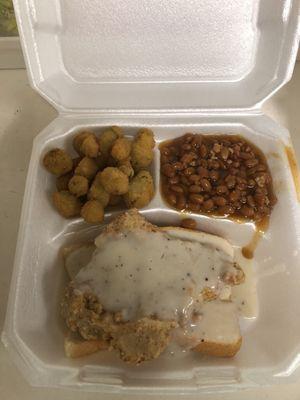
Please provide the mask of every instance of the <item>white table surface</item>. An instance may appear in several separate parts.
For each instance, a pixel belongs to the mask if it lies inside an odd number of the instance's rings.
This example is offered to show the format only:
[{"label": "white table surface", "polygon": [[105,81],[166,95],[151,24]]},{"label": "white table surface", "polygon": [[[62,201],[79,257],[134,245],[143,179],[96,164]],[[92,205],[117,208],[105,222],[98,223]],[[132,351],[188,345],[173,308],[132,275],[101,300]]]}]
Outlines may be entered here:
[{"label": "white table surface", "polygon": [[[1,257],[0,270],[0,331],[2,330],[6,309],[6,305],[13,263],[19,220],[25,183],[33,138],[56,116],[56,112],[52,107],[30,88],[25,70],[1,70],[0,75],[0,253]],[[109,395],[101,395],[93,393],[82,393],[60,389],[33,388],[29,386],[10,359],[1,342],[0,347],[0,399],[7,400],[21,399],[26,400],[33,400],[38,399],[73,400],[112,399],[121,397]],[[264,111],[284,126],[290,131],[298,159],[300,161],[300,63],[298,62],[292,80],[264,105]],[[220,395],[209,395],[197,396],[203,399],[228,399],[233,400],[252,399],[286,399],[291,400],[300,398],[300,382],[292,385],[284,385],[268,388],[264,388]],[[163,398],[159,396],[151,399]]]}]

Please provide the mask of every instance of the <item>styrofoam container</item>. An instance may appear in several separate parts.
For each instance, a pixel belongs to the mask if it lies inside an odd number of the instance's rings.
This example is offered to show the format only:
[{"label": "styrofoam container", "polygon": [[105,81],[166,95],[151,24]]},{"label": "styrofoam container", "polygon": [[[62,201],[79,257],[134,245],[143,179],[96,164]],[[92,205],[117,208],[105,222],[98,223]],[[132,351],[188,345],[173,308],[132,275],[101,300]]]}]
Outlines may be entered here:
[{"label": "styrofoam container", "polygon": [[[300,315],[299,311],[300,251],[300,219],[299,194],[296,189],[297,176],[292,175],[286,149],[291,149],[289,133],[261,112],[259,107],[262,101],[291,78],[299,38],[298,23],[299,2],[295,0],[284,1],[258,0],[231,1],[129,0],[124,1],[70,0],[14,0],[16,15],[29,75],[33,87],[58,109],[60,114],[34,141],[26,185],[13,275],[5,326],[2,339],[15,362],[32,385],[121,393],[194,393],[233,390],[296,380],[300,375]],[[79,129],[89,127],[98,132],[111,125],[120,125],[130,137],[143,126],[153,128],[157,143],[190,132],[240,134],[254,143],[265,153],[273,178],[278,201],[271,216],[270,226],[259,243],[254,257],[258,292],[259,313],[257,319],[242,321],[243,343],[241,350],[235,358],[226,360],[192,355],[174,362],[164,358],[136,367],[125,365],[114,354],[104,352],[80,359],[70,360],[65,357],[63,347],[63,322],[59,316],[59,303],[63,287],[67,280],[58,251],[67,244],[94,238],[102,227],[86,225],[81,219],[65,220],[54,211],[50,196],[54,186],[53,178],[41,167],[41,157],[51,147],[62,146],[71,151],[71,138]],[[201,229],[226,237],[236,247],[247,245],[254,232],[254,224],[192,214]],[[178,224],[182,216],[162,201],[159,189],[159,152],[156,146],[152,170],[156,188],[155,197],[142,212],[151,221],[161,225]]]}]

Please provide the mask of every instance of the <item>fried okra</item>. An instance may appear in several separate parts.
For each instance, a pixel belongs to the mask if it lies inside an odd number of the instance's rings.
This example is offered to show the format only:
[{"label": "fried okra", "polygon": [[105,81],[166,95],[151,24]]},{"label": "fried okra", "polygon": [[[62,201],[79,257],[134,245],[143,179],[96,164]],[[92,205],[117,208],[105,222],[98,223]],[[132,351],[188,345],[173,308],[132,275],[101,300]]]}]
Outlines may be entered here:
[{"label": "fried okra", "polygon": [[130,158],[127,159],[121,162],[120,163],[118,167],[119,169],[120,170],[131,179],[134,175],[134,170],[131,164]]},{"label": "fried okra", "polygon": [[155,144],[152,131],[148,129],[141,129],[137,134],[133,142],[132,146],[131,155],[131,159],[132,165],[135,171],[139,171],[139,170],[147,168],[151,163],[153,159],[153,148]]},{"label": "fried okra", "polygon": [[153,131],[147,128],[141,128],[137,133],[136,138],[134,139],[141,141],[147,146],[152,148],[153,149],[155,145],[155,143]]},{"label": "fried okra", "polygon": [[99,152],[99,144],[97,138],[93,132],[89,131],[84,131],[79,133],[74,137],[73,142],[73,146],[77,153],[82,156],[86,156],[91,158],[95,158],[98,156]]},{"label": "fried okra", "polygon": [[88,157],[84,157],[79,163],[75,170],[75,174],[83,176],[90,180],[93,179],[96,174],[98,170],[98,168],[97,164],[94,159]]},{"label": "fried okra", "polygon": [[105,131],[100,135],[98,140],[100,148],[100,151],[102,155],[108,157],[110,154],[113,145],[115,141],[123,136],[122,129],[116,126],[114,126],[109,129]]},{"label": "fried okra", "polygon": [[88,193],[88,199],[93,199],[97,200],[105,207],[107,206],[109,202],[110,196],[105,190],[101,182],[101,178],[100,173],[98,173],[95,178],[92,184]]},{"label": "fried okra", "polygon": [[116,195],[121,195],[127,192],[129,183],[128,176],[126,175],[121,171],[117,168],[111,167],[107,167],[101,172],[100,176],[101,182],[104,188],[108,193]]},{"label": "fried okra", "polygon": [[53,203],[55,207],[61,215],[67,218],[70,218],[75,217],[80,215],[81,203],[79,199],[68,191],[61,191],[59,192],[54,192],[53,195]]},{"label": "fried okra", "polygon": [[131,149],[131,143],[127,138],[124,137],[116,139],[112,146],[111,151],[111,155],[115,160],[120,162],[127,159],[130,155]]},{"label": "fried okra", "polygon": [[103,221],[104,217],[104,209],[102,204],[97,200],[88,200],[84,205],[81,210],[81,215],[87,223],[100,223]]},{"label": "fried okra", "polygon": [[61,149],[55,148],[46,153],[43,160],[43,163],[46,169],[51,173],[57,176],[61,176],[64,175],[69,172],[73,169],[73,163],[72,159],[65,151]]},{"label": "fried okra", "polygon": [[78,175],[74,175],[70,180],[68,184],[68,188],[71,193],[78,197],[85,195],[88,191],[89,185],[88,179],[86,177]]},{"label": "fried okra", "polygon": [[68,173],[63,175],[56,178],[56,187],[58,191],[68,191],[68,184],[73,175],[73,173],[72,171]]},{"label": "fried okra", "polygon": [[130,181],[128,193],[123,196],[124,198],[125,204],[129,207],[141,208],[147,205],[151,200],[154,194],[154,187],[153,180],[151,174],[147,171],[143,170],[138,172],[138,174]]}]

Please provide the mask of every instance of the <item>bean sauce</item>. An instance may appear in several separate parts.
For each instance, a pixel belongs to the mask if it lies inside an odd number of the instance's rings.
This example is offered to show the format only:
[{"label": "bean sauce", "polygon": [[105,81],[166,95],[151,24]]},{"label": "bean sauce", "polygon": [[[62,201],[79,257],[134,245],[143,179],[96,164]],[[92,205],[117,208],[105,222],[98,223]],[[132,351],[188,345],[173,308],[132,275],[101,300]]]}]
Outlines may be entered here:
[{"label": "bean sauce", "polygon": [[175,209],[220,216],[255,221],[260,221],[268,217],[277,201],[273,188],[272,178],[264,154],[253,144],[238,135],[205,135],[189,133],[176,139],[162,143],[160,147],[161,155],[161,191],[166,202]]}]

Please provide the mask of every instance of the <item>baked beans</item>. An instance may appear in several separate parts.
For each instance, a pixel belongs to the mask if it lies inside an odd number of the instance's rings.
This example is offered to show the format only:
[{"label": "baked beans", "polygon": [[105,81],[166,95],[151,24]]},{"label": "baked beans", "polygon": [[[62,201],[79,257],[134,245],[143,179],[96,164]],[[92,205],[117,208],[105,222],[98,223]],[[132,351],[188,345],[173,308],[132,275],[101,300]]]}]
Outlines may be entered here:
[{"label": "baked beans", "polygon": [[269,216],[277,200],[273,189],[272,178],[264,155],[257,147],[240,136],[230,135],[205,135],[188,133],[183,136],[173,140],[162,143],[160,147],[161,155],[161,190],[164,198],[169,205],[179,210],[185,210],[200,213],[234,217],[258,221]]}]

